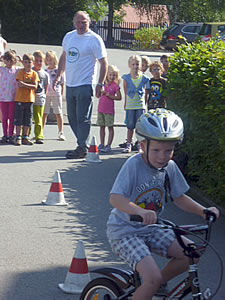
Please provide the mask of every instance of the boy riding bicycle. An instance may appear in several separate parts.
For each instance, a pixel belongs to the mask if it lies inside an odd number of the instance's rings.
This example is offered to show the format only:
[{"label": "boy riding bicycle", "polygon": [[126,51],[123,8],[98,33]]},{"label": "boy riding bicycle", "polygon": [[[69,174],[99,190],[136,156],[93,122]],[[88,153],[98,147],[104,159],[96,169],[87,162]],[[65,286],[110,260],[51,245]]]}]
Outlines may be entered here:
[{"label": "boy riding bicycle", "polygon": [[[205,207],[199,204],[185,194],[189,190],[189,186],[176,164],[172,159],[175,144],[182,141],[183,137],[183,121],[174,113],[165,109],[156,109],[142,115],[138,120],[136,126],[136,135],[140,145],[141,152],[129,158],[123,166],[118,175],[112,188],[110,196],[110,202],[114,208],[109,217],[107,224],[107,235],[113,251],[117,254],[135,270],[139,273],[142,279],[142,285],[134,292],[132,300],[150,300],[161,286],[165,285],[169,280],[186,271],[188,267],[188,258],[184,255],[183,250],[178,243],[172,230],[166,230],[152,225],[157,222],[157,217],[163,210],[169,195],[177,206],[185,211],[193,213],[205,217],[203,211]],[[152,257],[151,253],[155,253],[172,259],[167,264],[161,271]],[[143,219],[143,223],[130,221],[129,215],[140,215]],[[215,207],[208,208],[218,216],[220,211]],[[188,239],[183,237],[185,245],[191,242]]]}]

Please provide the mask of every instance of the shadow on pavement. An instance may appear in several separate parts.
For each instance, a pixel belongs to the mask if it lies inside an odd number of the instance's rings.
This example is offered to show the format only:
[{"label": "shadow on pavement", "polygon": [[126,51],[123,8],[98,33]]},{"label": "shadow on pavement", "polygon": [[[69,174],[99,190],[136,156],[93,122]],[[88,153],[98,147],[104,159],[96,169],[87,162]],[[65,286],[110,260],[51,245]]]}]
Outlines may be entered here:
[{"label": "shadow on pavement", "polygon": [[[75,162],[71,168],[62,170],[60,171],[65,199],[69,204],[68,208],[64,211],[55,212],[59,216],[54,222],[65,222],[64,229],[64,233],[72,236],[74,241],[81,239],[84,241],[85,248],[88,253],[88,260],[93,262],[98,261],[100,256],[102,262],[112,260],[112,255],[105,233],[107,219],[111,209],[109,202],[109,193],[115,178],[120,168],[124,162],[124,158],[112,157],[108,157],[101,163],[89,163],[84,161],[81,165]],[[67,217],[63,216],[67,213]]]},{"label": "shadow on pavement", "polygon": [[[12,276],[9,281],[5,284],[3,292],[0,290],[0,299],[9,300],[32,300],[41,300],[39,299],[48,300],[61,300],[79,299],[79,297],[77,298],[73,295],[69,295],[62,292],[58,287],[58,283],[63,283],[65,278],[63,278],[62,274],[67,274],[68,269],[61,267],[55,267],[47,269],[41,270],[36,270],[29,272],[18,273]],[[8,289],[5,287],[8,286]]]},{"label": "shadow on pavement", "polygon": [[[71,236],[75,246],[80,238],[83,241],[89,265],[96,266],[103,263],[107,265],[113,262],[116,264],[121,264],[120,260],[112,254],[106,236],[105,231],[107,219],[111,209],[109,202],[109,192],[116,176],[125,159],[116,155],[101,157],[103,163],[73,162],[71,168],[60,170],[61,178],[65,199],[70,205],[64,210],[55,211],[55,207],[47,206],[43,206],[43,212],[47,213],[54,211],[56,216],[54,226],[43,227],[55,234],[61,233],[63,227],[63,233]],[[43,269],[20,273],[19,269],[15,274],[10,276],[10,280],[6,284],[0,295],[0,299],[28,300],[51,299],[79,299],[79,296],[64,294],[58,287],[58,283],[63,283],[67,274],[70,262],[65,267],[55,266],[52,268]],[[53,152],[40,152],[45,158],[51,158]],[[26,160],[27,155],[21,154],[21,161]],[[38,157],[39,152],[32,155],[36,161]],[[24,206],[40,206],[40,204],[27,204]],[[60,151],[56,151],[54,156],[61,155]]]},{"label": "shadow on pavement", "polygon": [[0,157],[0,163],[4,164],[15,163],[28,163],[41,160],[41,161],[46,160],[50,161],[51,160],[65,160],[65,155],[66,151],[64,150],[49,151],[45,151],[41,150],[43,151],[33,151],[21,153],[17,153],[17,154],[13,156],[14,155],[4,156]]}]

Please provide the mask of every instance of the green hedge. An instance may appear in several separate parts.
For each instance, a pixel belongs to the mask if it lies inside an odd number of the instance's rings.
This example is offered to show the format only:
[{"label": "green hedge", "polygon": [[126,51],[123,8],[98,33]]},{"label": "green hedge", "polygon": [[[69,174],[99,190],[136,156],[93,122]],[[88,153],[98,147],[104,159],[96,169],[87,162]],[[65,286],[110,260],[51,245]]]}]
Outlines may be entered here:
[{"label": "green hedge", "polygon": [[188,175],[196,181],[198,187],[215,202],[225,207],[225,42],[214,39],[206,43],[201,41],[192,45],[191,44],[178,46],[178,50],[170,59],[171,65],[169,70],[168,83],[166,93],[168,97],[168,108],[174,111],[181,116],[184,122],[185,130],[185,137],[182,145],[181,150],[188,154]]},{"label": "green hedge", "polygon": [[148,28],[144,28],[140,29],[135,32],[134,37],[136,41],[133,42],[133,46],[135,47],[137,42],[138,46],[139,48],[139,44],[142,50],[155,50],[160,48],[160,40],[162,39],[162,35],[165,30],[165,28],[155,27],[150,27]]}]

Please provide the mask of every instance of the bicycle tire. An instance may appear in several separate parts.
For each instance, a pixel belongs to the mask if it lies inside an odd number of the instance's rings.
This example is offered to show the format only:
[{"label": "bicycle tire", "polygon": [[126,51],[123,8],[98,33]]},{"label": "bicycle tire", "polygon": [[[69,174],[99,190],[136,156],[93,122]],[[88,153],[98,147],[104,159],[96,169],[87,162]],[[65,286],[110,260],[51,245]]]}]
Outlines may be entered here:
[{"label": "bicycle tire", "polygon": [[93,280],[89,282],[82,292],[81,297],[80,295],[80,300],[115,300],[120,296],[124,294],[123,290],[112,280],[107,278],[101,277]]}]

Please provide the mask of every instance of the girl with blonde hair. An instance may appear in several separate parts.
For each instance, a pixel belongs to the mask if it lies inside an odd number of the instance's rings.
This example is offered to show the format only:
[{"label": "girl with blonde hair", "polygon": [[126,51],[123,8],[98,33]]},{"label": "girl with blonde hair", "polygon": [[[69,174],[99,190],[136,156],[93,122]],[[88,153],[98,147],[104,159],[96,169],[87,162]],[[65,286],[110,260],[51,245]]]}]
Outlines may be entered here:
[{"label": "girl with blonde hair", "polygon": [[55,90],[53,84],[57,74],[58,68],[58,59],[56,54],[55,51],[50,50],[46,52],[45,61],[46,66],[47,64],[47,68],[46,70],[49,75],[50,79],[50,83],[46,94],[46,102],[44,110],[43,119],[43,128],[46,122],[47,118],[47,117],[50,112],[50,108],[52,107],[53,108],[53,112],[56,116],[57,123],[58,127],[58,138],[60,141],[64,141],[65,137],[63,133],[63,121],[62,102],[64,83],[64,74],[61,76],[55,88]]},{"label": "girl with blonde hair", "polygon": [[[99,100],[98,111],[97,123],[100,127],[100,144],[98,148],[100,152],[107,153],[111,152],[111,146],[114,136],[114,117],[115,113],[114,102],[116,100],[121,100],[121,95],[119,83],[120,83],[119,69],[113,65],[109,65],[107,74],[106,79],[104,85],[104,90],[101,95]],[[109,132],[108,141],[105,147],[105,128],[107,126]]]}]

